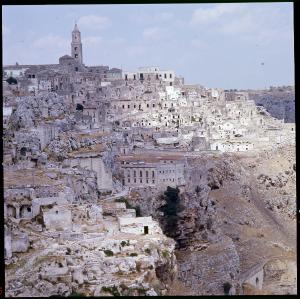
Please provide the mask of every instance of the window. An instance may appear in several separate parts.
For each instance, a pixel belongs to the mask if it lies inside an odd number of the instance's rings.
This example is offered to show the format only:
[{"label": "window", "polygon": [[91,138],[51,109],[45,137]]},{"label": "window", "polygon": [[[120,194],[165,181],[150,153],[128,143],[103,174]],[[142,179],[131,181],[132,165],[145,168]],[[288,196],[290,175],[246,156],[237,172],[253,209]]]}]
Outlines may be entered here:
[{"label": "window", "polygon": [[123,110],[125,107],[125,105],[122,105]]},{"label": "window", "polygon": [[166,79],[167,78],[167,74],[164,74],[164,78]]},{"label": "window", "polygon": [[169,77],[172,78],[172,74],[169,74]]},{"label": "window", "polygon": [[136,179],[134,179],[134,183],[136,183]]},{"label": "window", "polygon": [[128,183],[130,183],[130,178],[128,178]]},{"label": "window", "polygon": [[127,73],[125,76],[125,79],[127,82],[128,78]]},{"label": "window", "polygon": [[146,177],[148,177],[148,171],[146,171]]},{"label": "window", "polygon": [[78,48],[76,47],[74,47],[74,49],[76,52]]},{"label": "window", "polygon": [[78,54],[75,54],[75,58],[78,58]]},{"label": "window", "polygon": [[140,179],[140,183],[142,183],[142,179]]},{"label": "window", "polygon": [[140,171],[140,177],[142,177],[142,171]]},{"label": "window", "polygon": [[134,169],[134,177],[136,177],[136,171]]},{"label": "window", "polygon": [[128,108],[130,108],[130,105],[128,105]]}]

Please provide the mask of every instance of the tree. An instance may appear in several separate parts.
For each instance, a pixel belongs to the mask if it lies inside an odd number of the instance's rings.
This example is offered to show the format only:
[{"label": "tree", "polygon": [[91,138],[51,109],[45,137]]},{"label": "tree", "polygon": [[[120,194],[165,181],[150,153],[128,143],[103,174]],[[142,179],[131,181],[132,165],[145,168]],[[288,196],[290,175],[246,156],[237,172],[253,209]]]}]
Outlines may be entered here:
[{"label": "tree", "polygon": [[166,235],[174,238],[178,232],[178,223],[177,225],[178,218],[177,213],[181,211],[182,209],[180,206],[180,202],[179,189],[177,188],[173,188],[168,186],[166,191],[164,193],[164,199],[166,200],[166,204],[159,209],[164,213],[164,219],[165,223],[164,228]]},{"label": "tree", "polygon": [[18,84],[17,80],[13,77],[9,77],[6,81],[9,85],[13,84],[14,85]]}]

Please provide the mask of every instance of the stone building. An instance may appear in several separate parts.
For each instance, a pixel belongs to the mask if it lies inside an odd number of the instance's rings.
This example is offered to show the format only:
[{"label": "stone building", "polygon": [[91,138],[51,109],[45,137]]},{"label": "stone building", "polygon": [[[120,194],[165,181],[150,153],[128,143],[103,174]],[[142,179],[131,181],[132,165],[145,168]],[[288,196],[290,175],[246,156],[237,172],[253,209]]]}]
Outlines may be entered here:
[{"label": "stone building", "polygon": [[166,155],[160,154],[160,156],[154,155],[140,155],[135,155],[118,157],[118,161],[121,163],[121,167],[123,171],[123,185],[135,188],[144,187],[153,187],[159,189],[164,189],[168,186],[174,187],[185,185],[184,174],[184,170],[185,166],[183,157],[179,155]]},{"label": "stone building", "polygon": [[157,223],[157,222],[153,221],[151,217],[137,217],[139,218],[131,217],[118,217],[119,230],[123,233],[142,235],[147,235],[160,234],[162,233],[161,229]]}]

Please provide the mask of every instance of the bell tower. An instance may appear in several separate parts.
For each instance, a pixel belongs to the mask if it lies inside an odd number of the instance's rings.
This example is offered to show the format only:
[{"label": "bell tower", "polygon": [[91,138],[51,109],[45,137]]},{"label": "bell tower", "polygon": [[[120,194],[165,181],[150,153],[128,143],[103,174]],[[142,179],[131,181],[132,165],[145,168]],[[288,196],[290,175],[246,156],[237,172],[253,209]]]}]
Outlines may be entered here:
[{"label": "bell tower", "polygon": [[81,34],[78,28],[76,22],[75,25],[73,32],[72,30],[72,35],[71,52],[71,56],[77,61],[81,64],[83,63],[82,48],[81,38]]}]

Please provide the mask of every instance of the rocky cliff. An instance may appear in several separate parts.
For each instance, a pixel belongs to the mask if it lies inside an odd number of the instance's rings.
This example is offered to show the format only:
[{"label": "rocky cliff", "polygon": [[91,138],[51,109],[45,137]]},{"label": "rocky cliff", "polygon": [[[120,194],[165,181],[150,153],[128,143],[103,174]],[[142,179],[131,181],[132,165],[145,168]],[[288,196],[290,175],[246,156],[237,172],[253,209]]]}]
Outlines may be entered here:
[{"label": "rocky cliff", "polygon": [[[294,148],[290,147],[268,153],[245,155],[228,154],[217,156],[212,155],[189,159],[186,174],[187,186],[181,190],[169,188],[164,194],[156,195],[147,190],[131,193],[130,203],[140,207],[142,214],[152,215],[159,220],[165,234],[176,241],[176,253],[178,264],[178,278],[194,295],[205,294],[221,295],[225,293],[238,294],[243,293],[243,284],[248,272],[253,268],[263,264],[272,259],[279,260],[285,264],[283,257],[287,256],[295,262],[296,239],[295,222],[295,168],[293,164],[295,153]],[[289,292],[294,292],[296,287],[293,275],[288,276],[288,271],[293,271],[287,265],[285,269],[288,279],[284,282],[291,287]],[[275,288],[276,283],[269,283],[270,276],[266,270],[266,277],[265,292],[270,293],[276,293]]]}]

